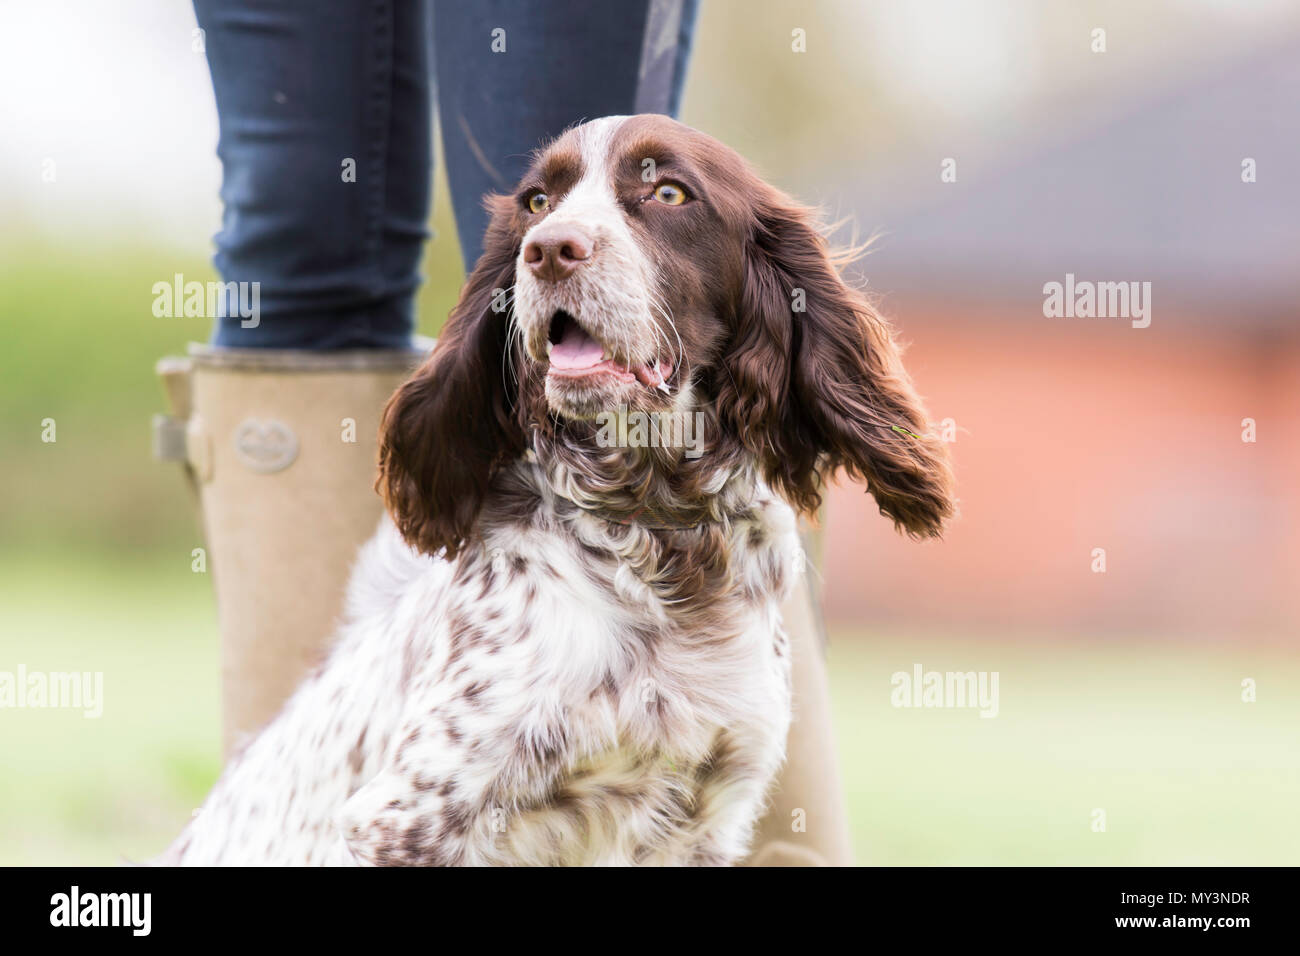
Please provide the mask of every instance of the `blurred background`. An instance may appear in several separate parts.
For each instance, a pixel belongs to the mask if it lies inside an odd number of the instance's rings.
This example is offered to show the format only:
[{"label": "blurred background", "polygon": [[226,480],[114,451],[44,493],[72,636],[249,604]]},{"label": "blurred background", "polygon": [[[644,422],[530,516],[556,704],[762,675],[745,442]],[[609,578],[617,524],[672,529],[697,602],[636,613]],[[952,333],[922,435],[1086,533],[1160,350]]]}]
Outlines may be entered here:
[{"label": "blurred background", "polygon": [[[911,344],[907,361],[937,423],[952,438],[963,514],[942,543],[899,539],[857,486],[831,492],[820,559],[838,735],[859,863],[872,864],[1300,864],[1300,488],[1300,181],[1300,7],[1286,0],[1040,3],[1018,0],[783,3],[704,0],[682,118],[736,147],[774,182],[876,242],[854,271]],[[153,317],[151,285],[178,272],[204,281],[219,216],[216,118],[205,60],[191,49],[193,11],[172,0],[4,4],[0,29],[0,669],[103,671],[103,718],[56,710],[0,710],[0,864],[109,863],[158,853],[199,804],[219,769],[217,634],[209,579],[191,571],[191,550],[202,543],[181,472],[150,460],[150,415],[164,407],[152,363],[208,336],[205,320]],[[999,672],[1000,714],[892,708],[890,675],[924,670]],[[1079,280],[1152,282],[1150,328],[1115,318],[1045,318],[1043,286],[1072,272]],[[463,277],[444,183],[440,176],[421,301],[422,331],[435,335]],[[57,443],[40,441],[45,418],[57,420]],[[806,53],[791,51],[793,29],[806,30]],[[1257,682],[1258,701],[1242,702],[1245,679]]]}]

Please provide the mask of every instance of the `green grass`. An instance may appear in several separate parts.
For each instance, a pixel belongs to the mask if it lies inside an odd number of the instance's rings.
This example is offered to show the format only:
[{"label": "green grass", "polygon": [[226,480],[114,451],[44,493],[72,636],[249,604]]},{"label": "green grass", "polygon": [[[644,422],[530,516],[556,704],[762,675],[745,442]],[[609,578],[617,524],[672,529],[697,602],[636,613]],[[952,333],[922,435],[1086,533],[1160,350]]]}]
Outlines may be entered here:
[{"label": "green grass", "polygon": [[[900,635],[842,634],[832,649],[834,704],[858,861],[879,864],[1276,865],[1300,863],[1300,825],[1293,810],[1300,802],[1300,701],[1287,689],[1296,687],[1300,664],[1292,652],[1280,649],[1233,650],[1159,641],[1090,642],[1046,638],[1036,644],[999,644],[985,640],[902,640]],[[1001,713],[989,720],[970,710],[894,708],[890,702],[890,675],[920,662],[926,670],[998,670]],[[1240,683],[1245,676],[1258,680],[1259,702],[1242,703]],[[1092,832],[1092,810],[1106,811],[1106,832]]]},{"label": "green grass", "polygon": [[[941,641],[896,634],[839,632],[831,657],[837,729],[858,861],[873,864],[1294,864],[1300,860],[1300,829],[1293,814],[1300,797],[1296,736],[1300,704],[1279,692],[1299,677],[1296,659],[1280,652],[1252,651],[1245,671],[1240,657],[1167,643],[999,645],[983,640]],[[103,670],[105,707],[99,720],[59,710],[0,710],[0,864],[105,864],[148,857],[163,848],[201,801],[218,770],[218,657],[209,578],[191,573],[187,552],[165,561],[114,563],[99,555],[0,561],[0,669]],[[999,669],[1001,714],[990,721],[972,711],[895,709],[889,703],[889,676],[917,662],[934,670]],[[1238,685],[1244,675],[1260,680],[1261,701],[1240,704]],[[1091,811],[1098,806],[1108,813],[1106,833],[1091,832]]]},{"label": "green grass", "polygon": [[124,858],[142,859],[162,848],[202,799],[219,768],[218,661],[214,608],[208,576],[191,573],[188,554],[177,554],[174,561],[114,563],[102,555],[0,561],[0,670],[84,671],[103,672],[103,714],[89,719],[81,711],[22,709],[0,711],[0,864],[112,864]]}]

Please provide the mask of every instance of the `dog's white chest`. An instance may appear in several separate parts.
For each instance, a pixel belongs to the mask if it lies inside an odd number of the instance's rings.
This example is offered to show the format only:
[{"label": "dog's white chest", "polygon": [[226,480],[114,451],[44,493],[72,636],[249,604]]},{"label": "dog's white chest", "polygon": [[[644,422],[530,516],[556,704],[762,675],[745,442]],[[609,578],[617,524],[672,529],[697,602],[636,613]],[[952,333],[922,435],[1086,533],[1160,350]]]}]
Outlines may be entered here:
[{"label": "dog's white chest", "polygon": [[[550,529],[495,534],[451,564],[418,555],[385,525],[360,556],[349,598],[349,620],[325,669],[301,688],[283,712],[225,773],[202,812],[171,852],[179,861],[201,863],[547,864],[725,862],[742,855],[763,791],[781,761],[789,714],[788,661],[774,593],[755,594],[762,569],[747,567],[686,616],[638,567]],[[743,561],[771,560],[744,552]]]}]

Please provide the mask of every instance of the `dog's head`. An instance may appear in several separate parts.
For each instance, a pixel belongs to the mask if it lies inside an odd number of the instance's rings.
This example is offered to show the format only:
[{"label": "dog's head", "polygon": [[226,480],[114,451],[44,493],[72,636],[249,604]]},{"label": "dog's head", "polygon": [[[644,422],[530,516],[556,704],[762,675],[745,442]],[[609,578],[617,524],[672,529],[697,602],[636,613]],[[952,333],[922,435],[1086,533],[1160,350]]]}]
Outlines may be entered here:
[{"label": "dog's head", "polygon": [[530,446],[529,430],[565,423],[567,440],[594,433],[583,425],[620,406],[647,413],[710,408],[716,451],[750,455],[765,479],[802,511],[818,507],[822,479],[840,467],[865,482],[884,514],[912,535],[937,535],[952,511],[952,479],[943,445],[932,437],[888,326],[864,298],[841,281],[812,213],[763,181],[736,153],[710,137],[662,115],[602,118],[573,128],[539,152],[513,195],[487,198],[492,215],[483,252],[430,358],[391,399],[382,424],[380,488],[406,540],[427,552],[454,555],[471,532],[494,470]]}]

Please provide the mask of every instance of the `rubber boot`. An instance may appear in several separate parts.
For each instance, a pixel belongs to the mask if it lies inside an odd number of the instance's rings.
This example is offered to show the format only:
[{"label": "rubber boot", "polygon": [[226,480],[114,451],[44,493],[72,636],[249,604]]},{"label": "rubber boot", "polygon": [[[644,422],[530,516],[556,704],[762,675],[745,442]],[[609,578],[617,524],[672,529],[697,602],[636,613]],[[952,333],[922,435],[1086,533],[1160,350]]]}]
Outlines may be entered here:
[{"label": "rubber boot", "polygon": [[198,491],[208,570],[213,576],[221,638],[223,754],[227,759],[273,717],[297,685],[322,659],[342,607],[348,575],[359,546],[374,533],[383,510],[374,488],[378,421],[387,399],[425,355],[424,349],[322,352],[216,348],[194,345],[187,359],[164,359],[158,366],[174,415],[156,423],[155,450],[163,458],[184,458]]},{"label": "rubber boot", "polygon": [[818,610],[820,602],[810,575],[785,603],[782,612],[792,651],[793,719],[788,740],[786,761],[769,800],[768,809],[757,828],[748,866],[851,866],[853,861],[831,716],[822,622]]}]

